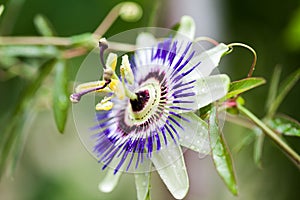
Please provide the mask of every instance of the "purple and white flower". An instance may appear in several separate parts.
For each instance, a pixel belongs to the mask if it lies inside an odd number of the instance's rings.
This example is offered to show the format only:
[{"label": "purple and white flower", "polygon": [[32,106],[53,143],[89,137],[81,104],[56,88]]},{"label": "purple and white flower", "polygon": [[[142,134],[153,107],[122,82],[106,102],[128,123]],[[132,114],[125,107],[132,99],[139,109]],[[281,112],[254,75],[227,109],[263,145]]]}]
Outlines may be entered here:
[{"label": "purple and white flower", "polygon": [[147,186],[149,182],[149,174],[153,165],[170,191],[176,199],[181,199],[187,194],[189,183],[181,146],[188,148],[201,153],[209,153],[209,142],[206,122],[202,120],[193,112],[225,96],[231,79],[225,74],[211,75],[212,71],[218,64],[222,55],[228,51],[228,47],[223,43],[206,51],[198,52],[197,44],[178,37],[165,39],[159,42],[149,33],[141,33],[137,39],[137,49],[131,57],[123,54],[120,69],[120,78],[117,74],[116,69],[118,65],[116,54],[110,53],[106,61],[104,80],[91,82],[78,85],[75,92],[71,97],[72,102],[78,102],[81,96],[90,92],[103,93],[108,94],[96,106],[98,123],[91,129],[96,132],[93,138],[93,151],[103,165],[103,169],[108,168],[107,175],[99,187],[103,192],[110,192],[115,186],[123,171],[135,172],[136,183],[138,192],[138,199],[143,199],[147,193]]}]

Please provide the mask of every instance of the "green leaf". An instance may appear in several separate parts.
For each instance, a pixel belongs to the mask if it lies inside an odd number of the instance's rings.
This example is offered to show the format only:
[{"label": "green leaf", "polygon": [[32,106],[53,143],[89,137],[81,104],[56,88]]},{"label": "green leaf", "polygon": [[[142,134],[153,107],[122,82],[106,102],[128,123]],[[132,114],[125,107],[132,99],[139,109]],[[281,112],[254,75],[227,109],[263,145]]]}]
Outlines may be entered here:
[{"label": "green leaf", "polygon": [[252,143],[255,139],[255,135],[253,134],[249,134],[243,138],[233,149],[234,150],[232,151],[237,153],[241,151],[243,147],[244,148],[246,146],[247,146]]},{"label": "green leaf", "polygon": [[22,154],[25,144],[26,139],[29,133],[29,129],[32,125],[35,119],[36,115],[36,110],[29,107],[34,103],[32,102],[31,101],[30,106],[27,107],[25,111],[18,116],[18,120],[14,127],[13,131],[16,133],[16,138],[13,145],[11,147],[12,150],[8,159],[10,172],[9,171],[9,175],[13,175],[14,172],[17,166],[19,160]]},{"label": "green leaf", "polygon": [[281,103],[288,93],[293,87],[296,84],[300,77],[300,68],[293,73],[287,78],[284,80],[279,89],[277,97],[275,99],[271,105],[270,104],[269,114],[270,115],[267,115],[272,117],[276,112]]},{"label": "green leaf", "polygon": [[290,136],[295,136],[300,137],[300,123],[297,121],[296,120],[284,115],[277,115],[272,119],[267,122],[268,126],[269,126],[273,129],[279,133],[283,135]]},{"label": "green leaf", "polygon": [[226,96],[225,99],[230,98],[242,93],[259,86],[265,83],[266,83],[265,79],[258,77],[250,77],[252,78],[247,78],[237,81],[231,82],[230,86],[229,91]]},{"label": "green leaf", "polygon": [[270,106],[274,101],[277,95],[278,88],[281,72],[282,70],[280,66],[276,66],[273,73],[272,78],[270,82],[270,86],[268,95],[267,99],[266,104],[267,113],[269,113],[269,110]]},{"label": "green leaf", "polygon": [[256,136],[256,138],[254,144],[254,153],[253,155],[255,164],[259,167],[261,167],[261,161],[263,149],[265,135],[263,134],[262,130],[257,127],[253,130]]},{"label": "green leaf", "polygon": [[212,156],[216,169],[218,173],[225,183],[228,188],[232,193],[232,194],[237,195],[238,193],[237,188],[236,177],[235,179],[234,169],[231,157],[221,131],[218,126],[217,112],[217,108],[213,107],[211,111],[210,117],[209,120],[209,128],[212,152]]},{"label": "green leaf", "polygon": [[15,149],[19,144],[16,144],[16,141],[21,137],[20,134],[24,134],[22,128],[25,123],[20,116],[24,116],[27,110],[33,109],[30,107],[34,96],[42,84],[43,81],[51,71],[54,65],[54,60],[49,60],[42,65],[39,69],[39,73],[37,75],[27,87],[23,91],[20,97],[19,104],[15,108],[9,120],[9,124],[5,128],[1,137],[0,144],[0,179],[5,171],[8,165],[10,160],[10,156],[18,157],[17,153],[20,152]]},{"label": "green leaf", "polygon": [[40,14],[39,14],[35,16],[34,21],[35,26],[38,32],[43,36],[52,36],[56,35],[49,20],[44,16]]},{"label": "green leaf", "polygon": [[63,133],[65,126],[67,118],[69,105],[69,99],[67,73],[67,66],[65,61],[63,60],[57,60],[55,64],[55,80],[54,84],[53,105],[54,117],[55,119],[56,125],[60,133]]}]

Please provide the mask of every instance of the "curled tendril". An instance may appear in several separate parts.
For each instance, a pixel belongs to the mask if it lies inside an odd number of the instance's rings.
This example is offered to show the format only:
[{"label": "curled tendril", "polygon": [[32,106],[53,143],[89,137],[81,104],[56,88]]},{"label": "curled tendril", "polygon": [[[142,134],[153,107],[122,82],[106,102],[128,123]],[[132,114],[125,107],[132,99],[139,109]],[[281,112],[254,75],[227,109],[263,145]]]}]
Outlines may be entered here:
[{"label": "curled tendril", "polygon": [[228,52],[226,53],[231,53],[233,51],[233,47],[235,46],[239,47],[243,47],[251,51],[254,57],[253,60],[252,64],[249,71],[247,75],[247,77],[251,77],[255,69],[256,64],[257,60],[257,55],[254,49],[251,47],[245,44],[241,43],[233,43],[226,45],[230,48]]}]

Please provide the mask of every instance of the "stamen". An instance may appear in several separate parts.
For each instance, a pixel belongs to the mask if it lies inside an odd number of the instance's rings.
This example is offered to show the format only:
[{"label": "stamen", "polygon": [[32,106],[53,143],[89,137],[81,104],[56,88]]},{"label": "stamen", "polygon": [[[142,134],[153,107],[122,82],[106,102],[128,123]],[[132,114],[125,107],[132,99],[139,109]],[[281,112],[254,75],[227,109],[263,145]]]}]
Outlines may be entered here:
[{"label": "stamen", "polygon": [[132,85],[134,81],[134,77],[130,64],[128,59],[128,55],[124,55],[123,57],[122,55],[122,64],[120,68],[120,69],[124,71],[124,77],[128,82],[128,83]]},{"label": "stamen", "polygon": [[125,83],[125,72],[124,70],[126,69],[122,68],[120,70],[122,80],[122,84],[125,92],[125,94],[128,98],[132,100],[136,100],[137,99],[137,95],[128,89]]},{"label": "stamen", "polygon": [[87,94],[91,92],[103,89],[112,81],[106,81],[104,85],[102,86],[95,87],[90,89],[84,90],[80,92],[71,94],[70,99],[72,103],[78,103],[83,95]]},{"label": "stamen", "polygon": [[109,101],[115,96],[109,96],[111,97],[106,97],[102,100],[101,101],[101,102],[96,105],[96,110],[103,110],[107,111],[112,109],[113,105],[114,105],[113,102]]}]

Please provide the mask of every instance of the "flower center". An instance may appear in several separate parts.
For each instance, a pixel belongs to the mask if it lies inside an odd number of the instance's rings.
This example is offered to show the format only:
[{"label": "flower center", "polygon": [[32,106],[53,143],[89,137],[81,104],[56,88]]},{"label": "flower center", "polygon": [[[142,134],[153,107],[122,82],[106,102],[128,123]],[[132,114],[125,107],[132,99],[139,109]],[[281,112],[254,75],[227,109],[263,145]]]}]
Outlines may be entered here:
[{"label": "flower center", "polygon": [[138,112],[142,110],[144,108],[150,97],[149,90],[142,90],[144,91],[140,91],[136,93],[137,97],[137,99],[130,99],[130,101],[133,113],[134,112]]},{"label": "flower center", "polygon": [[125,120],[127,125],[132,124],[130,125],[137,124],[142,124],[150,118],[154,116],[152,116],[157,110],[157,106],[159,105],[160,95],[161,92],[158,83],[150,81],[142,85],[135,93],[137,97],[136,99],[129,99],[128,104],[129,105],[126,110],[126,116]]}]

